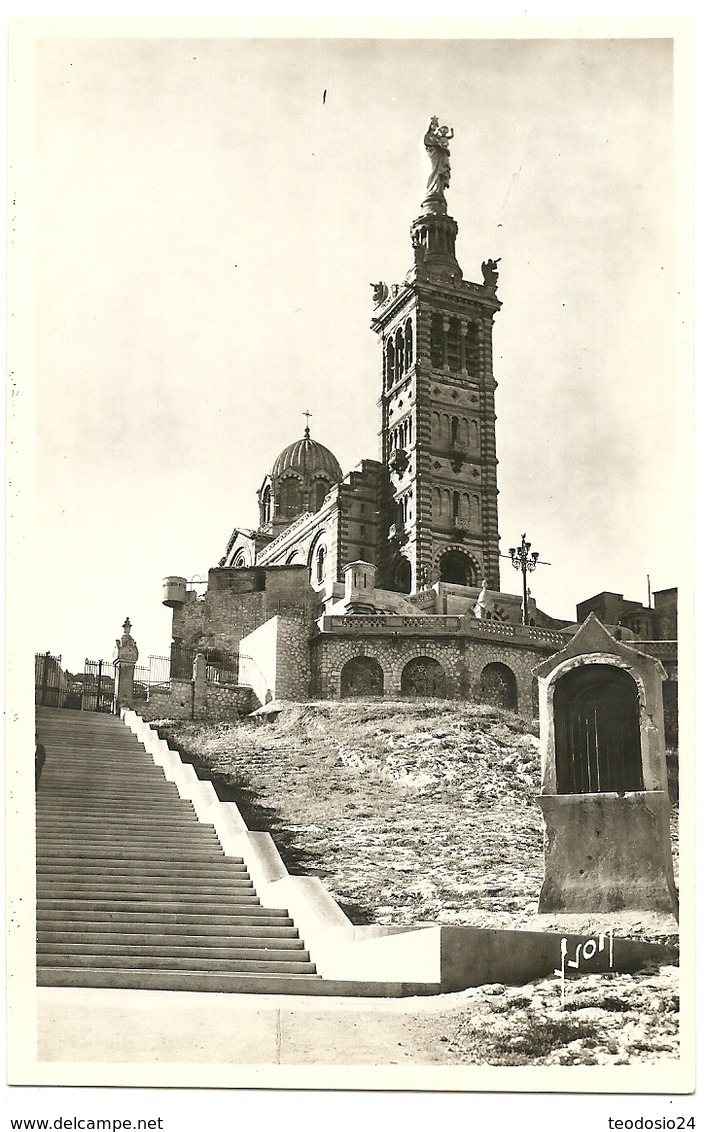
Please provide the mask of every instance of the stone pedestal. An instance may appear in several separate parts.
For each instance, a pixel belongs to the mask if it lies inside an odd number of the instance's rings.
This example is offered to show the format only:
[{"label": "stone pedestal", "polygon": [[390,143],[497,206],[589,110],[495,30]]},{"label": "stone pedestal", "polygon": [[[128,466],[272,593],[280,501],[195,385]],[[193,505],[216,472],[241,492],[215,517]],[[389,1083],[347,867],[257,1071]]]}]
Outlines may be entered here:
[{"label": "stone pedestal", "polygon": [[131,710],[134,706],[134,670],[139,654],[136,643],[130,634],[131,624],[127,617],[123,625],[123,636],[116,641],[115,668],[116,672],[115,691],[115,709],[118,714],[123,707]]},{"label": "stone pedestal", "polygon": [[539,901],[539,912],[609,912],[624,909],[647,909],[677,914],[677,900],[672,863],[669,819],[670,811],[668,795],[662,791],[641,791],[623,794],[607,793],[539,796],[538,800],[546,825],[545,858],[545,877]]},{"label": "stone pedestal", "polygon": [[133,709],[134,705],[134,676],[135,662],[131,661],[118,659],[115,663],[116,677],[116,686],[115,690],[116,702],[116,714],[120,712],[121,708]]}]

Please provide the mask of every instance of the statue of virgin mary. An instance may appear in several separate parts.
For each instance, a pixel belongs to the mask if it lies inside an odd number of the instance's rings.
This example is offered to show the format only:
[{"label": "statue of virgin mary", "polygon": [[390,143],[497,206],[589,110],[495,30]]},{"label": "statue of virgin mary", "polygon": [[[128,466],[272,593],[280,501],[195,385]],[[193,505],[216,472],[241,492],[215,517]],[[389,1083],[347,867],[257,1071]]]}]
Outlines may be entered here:
[{"label": "statue of virgin mary", "polygon": [[425,149],[431,161],[432,169],[427,185],[427,194],[443,195],[450,183],[450,159],[449,142],[454,137],[453,129],[443,126],[439,126],[438,118],[433,116],[424,138]]}]

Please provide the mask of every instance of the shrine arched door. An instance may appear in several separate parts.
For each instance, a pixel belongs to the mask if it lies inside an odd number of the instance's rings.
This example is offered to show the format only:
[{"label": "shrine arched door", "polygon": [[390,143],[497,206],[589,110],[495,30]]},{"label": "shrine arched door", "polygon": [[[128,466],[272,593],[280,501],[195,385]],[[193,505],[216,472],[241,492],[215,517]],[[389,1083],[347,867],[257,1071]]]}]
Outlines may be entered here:
[{"label": "shrine arched door", "polygon": [[554,695],[555,744],[557,783],[557,794],[636,791],[644,789],[641,753],[638,692],[636,683],[626,670],[607,664],[589,664],[573,669],[557,682]]}]

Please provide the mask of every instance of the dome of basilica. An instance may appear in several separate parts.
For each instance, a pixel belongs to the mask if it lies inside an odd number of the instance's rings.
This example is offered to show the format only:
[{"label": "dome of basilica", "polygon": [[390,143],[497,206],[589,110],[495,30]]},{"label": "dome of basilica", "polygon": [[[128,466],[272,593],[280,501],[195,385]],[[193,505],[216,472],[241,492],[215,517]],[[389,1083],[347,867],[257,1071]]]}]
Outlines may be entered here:
[{"label": "dome of basilica", "polygon": [[272,480],[276,480],[288,472],[292,471],[306,478],[322,472],[333,483],[338,483],[342,478],[342,470],[336,458],[330,450],[318,442],[311,439],[307,427],[304,437],[291,444],[282,451],[274,462],[271,473]]}]

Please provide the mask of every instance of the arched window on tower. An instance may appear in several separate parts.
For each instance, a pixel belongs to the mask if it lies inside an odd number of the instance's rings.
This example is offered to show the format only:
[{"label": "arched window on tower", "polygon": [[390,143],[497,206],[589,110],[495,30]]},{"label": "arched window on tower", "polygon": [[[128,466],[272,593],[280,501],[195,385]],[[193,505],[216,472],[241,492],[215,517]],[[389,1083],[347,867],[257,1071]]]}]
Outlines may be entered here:
[{"label": "arched window on tower", "polygon": [[325,576],[326,549],[324,545],[322,545],[317,548],[315,559],[316,580],[319,585],[323,584]]},{"label": "arched window on tower", "polygon": [[281,489],[280,516],[286,519],[293,519],[299,514],[299,485],[297,481],[289,480],[284,482]]},{"label": "arched window on tower", "polygon": [[399,380],[404,371],[404,359],[405,353],[404,338],[401,326],[397,331],[395,338],[395,379]]},{"label": "arched window on tower", "polygon": [[395,351],[393,339],[389,338],[387,342],[386,351],[386,364],[385,381],[388,389],[394,384],[395,376]]},{"label": "arched window on tower", "polygon": [[442,364],[443,350],[442,344],[443,338],[443,321],[441,315],[437,313],[433,313],[431,318],[430,339],[430,351],[432,368],[441,368]]},{"label": "arched window on tower", "polygon": [[460,502],[460,494],[458,491],[454,491],[452,497],[452,517],[455,523],[459,518]]},{"label": "arched window on tower", "polygon": [[479,368],[479,327],[477,323],[473,322],[468,322],[465,350],[466,369],[469,375],[474,376],[478,374]]},{"label": "arched window on tower", "polygon": [[314,510],[317,511],[322,507],[328,491],[328,486],[324,481],[318,480],[315,485],[314,492]]},{"label": "arched window on tower", "polygon": [[412,365],[413,359],[413,346],[412,325],[411,320],[408,320],[405,327],[405,370],[409,370]]},{"label": "arched window on tower", "polygon": [[450,422],[450,440],[452,446],[456,446],[459,440],[459,420],[457,416],[452,416]]},{"label": "arched window on tower", "polygon": [[460,369],[460,324],[458,318],[451,318],[449,322],[449,329],[447,335],[447,361],[449,368],[452,372],[458,372]]}]

